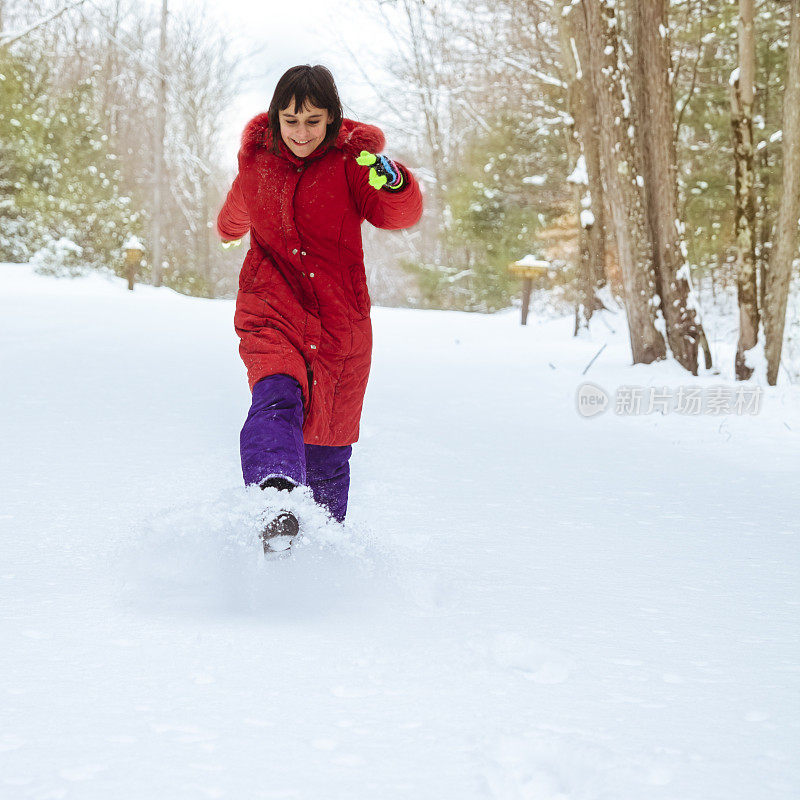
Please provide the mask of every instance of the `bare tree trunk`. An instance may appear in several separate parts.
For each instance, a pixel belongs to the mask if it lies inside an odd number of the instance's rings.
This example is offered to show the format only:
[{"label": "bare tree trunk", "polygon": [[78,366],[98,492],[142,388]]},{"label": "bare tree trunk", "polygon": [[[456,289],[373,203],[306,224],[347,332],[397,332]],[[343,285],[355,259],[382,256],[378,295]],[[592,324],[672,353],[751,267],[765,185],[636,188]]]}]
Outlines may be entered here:
[{"label": "bare tree trunk", "polygon": [[739,337],[735,362],[736,379],[747,380],[754,370],[746,364],[746,351],[754,347],[757,342],[759,321],[757,289],[755,245],[756,239],[755,222],[752,113],[754,89],[755,53],[753,0],[739,0],[739,24],[738,28],[739,58],[738,77],[735,73],[731,80],[731,97],[735,168],[735,225],[737,249],[737,286],[740,322]]},{"label": "bare tree trunk", "polygon": [[[113,83],[115,75],[116,56],[119,48],[114,41],[107,41],[105,45],[105,53],[103,71],[103,80],[101,110],[101,116],[113,136],[116,132],[111,115],[111,103],[114,92]],[[116,39],[119,35],[120,19],[120,0],[115,0],[108,28],[108,32]]]},{"label": "bare tree trunk", "polygon": [[783,165],[783,184],[776,228],[767,274],[766,304],[764,310],[767,368],[767,380],[770,385],[776,385],[781,356],[788,294],[793,260],[798,254],[798,220],[800,216],[800,0],[792,0],[791,9],[790,37],[784,99],[782,131]]},{"label": "bare tree trunk", "polygon": [[153,286],[160,286],[162,278],[162,245],[161,240],[162,192],[164,141],[166,122],[166,79],[165,75],[167,19],[168,13],[168,0],[162,0],[161,24],[158,60],[158,83],[156,117],[154,136],[153,206],[152,212],[151,243],[152,278]]},{"label": "bare tree trunk", "polygon": [[568,0],[557,0],[553,8],[559,32],[562,58],[566,74],[568,112],[573,120],[568,141],[570,164],[575,167],[582,163],[586,174],[585,180],[573,181],[575,188],[575,205],[579,221],[579,242],[578,267],[580,300],[576,307],[575,334],[582,328],[588,328],[593,312],[605,307],[597,295],[597,290],[605,284],[605,260],[604,203],[600,173],[596,110],[593,88],[576,56],[578,48],[574,41],[580,34],[572,29],[582,22],[580,15],[564,14]]},{"label": "bare tree trunk", "polygon": [[[202,225],[199,231],[199,239],[200,249],[198,261],[198,271],[210,284],[212,279],[211,260],[211,231],[208,226]],[[208,193],[208,183],[211,178],[207,177],[202,186],[200,202],[200,210],[205,211],[205,215],[201,219],[211,219],[211,211]]]},{"label": "bare tree trunk", "polygon": [[591,210],[594,220],[589,230],[589,235],[592,279],[596,287],[601,288],[606,285],[606,249],[607,249],[605,200],[602,180],[600,154],[600,123],[592,81],[584,73],[582,83],[584,88],[583,101],[583,113],[580,118],[582,143],[591,200]]},{"label": "bare tree trunk", "polygon": [[570,6],[570,14],[584,14],[586,52],[579,55],[592,79],[600,123],[601,164],[605,194],[610,208],[624,286],[625,304],[634,363],[648,363],[666,356],[666,345],[655,325],[655,281],[652,252],[638,176],[634,168],[638,162],[634,137],[628,132],[632,125],[625,67],[618,50],[617,22],[613,6],[606,0],[582,0],[577,4]]},{"label": "bare tree trunk", "polygon": [[[429,154],[434,180],[428,198],[430,210],[429,217],[436,220],[444,220],[446,178],[449,159],[452,154],[448,139],[452,134],[443,115],[451,112],[444,97],[448,87],[444,83],[445,77],[439,68],[442,36],[436,5],[426,8],[416,0],[402,0],[401,7],[409,31],[408,51],[405,57],[405,81],[410,78],[416,94],[416,100],[423,116],[423,130],[425,145]],[[425,255],[433,261],[446,260],[446,254],[442,250],[442,242],[437,229],[429,230],[424,224],[420,229],[424,245]]]},{"label": "bare tree trunk", "polygon": [[[758,306],[762,314],[766,313],[766,277],[772,246],[771,238],[773,233],[773,215],[770,206],[770,192],[775,162],[775,158],[770,147],[763,147],[754,151],[754,171],[756,180],[754,190],[755,214],[755,227],[757,238],[755,247],[758,288]],[[769,94],[771,79],[768,69],[762,69],[763,90],[760,99],[761,106],[767,110],[770,106]]]},{"label": "bare tree trunk", "polygon": [[[682,236],[682,226],[678,218],[677,165],[672,89],[669,81],[670,59],[667,37],[667,9],[665,0],[650,0],[644,3],[635,1],[628,4],[631,22],[637,139],[642,159],[645,203],[650,234],[653,244],[653,258],[656,282],[665,321],[669,346],[676,360],[686,369],[696,376],[698,361],[698,344],[705,341],[697,309],[693,305],[689,264],[685,258],[686,246]],[[710,367],[710,351],[706,352],[706,364]]]}]

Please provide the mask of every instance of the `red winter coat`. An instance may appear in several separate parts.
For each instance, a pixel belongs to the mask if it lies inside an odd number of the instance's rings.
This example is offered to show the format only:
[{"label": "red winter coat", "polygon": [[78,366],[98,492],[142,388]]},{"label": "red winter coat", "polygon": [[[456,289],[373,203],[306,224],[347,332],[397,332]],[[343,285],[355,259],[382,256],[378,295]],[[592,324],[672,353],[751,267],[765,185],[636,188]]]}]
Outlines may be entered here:
[{"label": "red winter coat", "polygon": [[384,136],[377,127],[345,119],[334,145],[320,146],[306,158],[297,157],[280,141],[280,154],[273,154],[267,113],[255,117],[245,128],[238,159],[240,168],[217,219],[218,232],[224,240],[235,240],[250,232],[250,245],[240,274],[234,324],[240,339],[240,354],[247,369],[250,390],[259,379],[281,372],[295,378],[302,388],[304,407],[303,437],[306,443],[342,446],[358,441],[360,416],[370,368],[372,343],[369,296],[364,271],[361,226],[365,219],[378,228],[397,229],[413,226],[422,216],[422,199],[418,183],[405,168],[406,187],[396,193],[372,188],[368,182],[369,169],[354,162],[361,151],[378,152],[384,147]]}]

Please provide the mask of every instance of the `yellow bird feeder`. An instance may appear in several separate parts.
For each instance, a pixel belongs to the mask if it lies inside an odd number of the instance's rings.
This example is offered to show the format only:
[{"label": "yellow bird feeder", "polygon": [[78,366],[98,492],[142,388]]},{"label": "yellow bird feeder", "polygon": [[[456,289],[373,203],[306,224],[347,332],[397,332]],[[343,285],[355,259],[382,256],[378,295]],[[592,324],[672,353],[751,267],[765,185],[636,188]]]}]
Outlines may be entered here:
[{"label": "yellow bird feeder", "polygon": [[527,321],[530,299],[534,278],[539,278],[552,274],[553,268],[550,262],[538,259],[531,255],[527,255],[521,259],[509,265],[509,270],[514,276],[522,279],[522,301],[521,324],[526,325]]},{"label": "yellow bird feeder", "polygon": [[133,290],[137,270],[141,265],[145,250],[144,246],[138,238],[134,235],[130,235],[122,246],[125,253],[126,272],[129,290]]}]

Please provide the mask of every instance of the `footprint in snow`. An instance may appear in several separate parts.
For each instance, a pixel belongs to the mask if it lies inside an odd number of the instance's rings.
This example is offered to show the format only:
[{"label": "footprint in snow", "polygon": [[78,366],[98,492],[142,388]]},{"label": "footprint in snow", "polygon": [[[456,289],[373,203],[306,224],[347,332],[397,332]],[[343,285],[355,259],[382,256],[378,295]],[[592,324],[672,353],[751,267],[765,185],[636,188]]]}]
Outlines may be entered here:
[{"label": "footprint in snow", "polygon": [[574,664],[566,654],[518,633],[507,632],[495,635],[490,644],[489,653],[496,664],[519,674],[524,678],[538,684],[548,685],[564,683],[574,670]]}]

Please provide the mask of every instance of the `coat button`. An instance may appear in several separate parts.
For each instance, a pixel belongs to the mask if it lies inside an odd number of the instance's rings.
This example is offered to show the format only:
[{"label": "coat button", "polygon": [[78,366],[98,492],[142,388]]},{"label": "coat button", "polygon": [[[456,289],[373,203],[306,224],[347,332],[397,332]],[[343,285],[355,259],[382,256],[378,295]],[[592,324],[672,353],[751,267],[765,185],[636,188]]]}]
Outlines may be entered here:
[{"label": "coat button", "polygon": [[303,169],[303,167],[298,167],[297,170],[298,173],[302,173]]},{"label": "coat button", "polygon": [[309,277],[311,278],[314,278],[315,276],[316,275],[312,272],[313,273],[309,273]]},{"label": "coat button", "polygon": [[317,349],[316,346],[317,345],[311,344],[310,347],[310,349]]},{"label": "coat button", "polygon": [[306,274],[305,272],[301,272],[301,274],[304,278]]},{"label": "coat button", "polygon": [[298,248],[297,250],[296,248],[292,250],[292,254],[295,254],[295,256],[298,252]]},{"label": "coat button", "polygon": [[301,251],[301,256],[305,256],[307,255],[305,251]]}]

